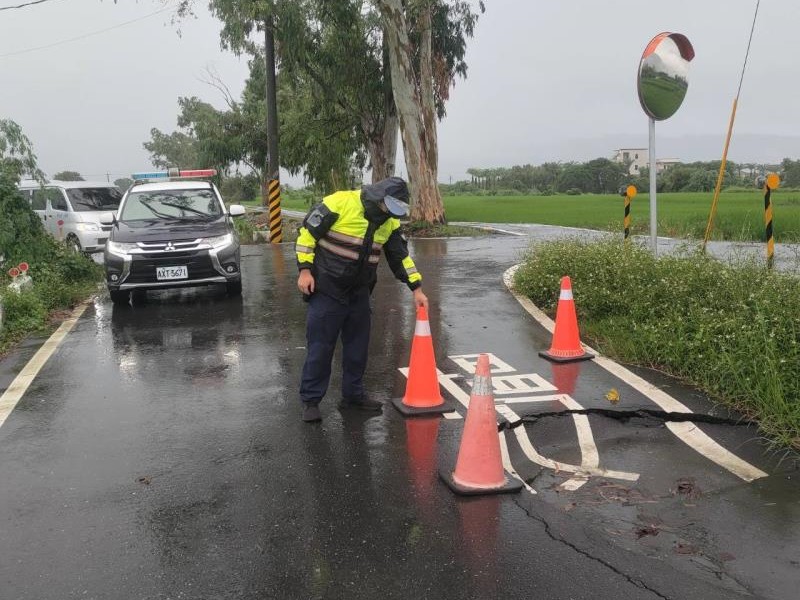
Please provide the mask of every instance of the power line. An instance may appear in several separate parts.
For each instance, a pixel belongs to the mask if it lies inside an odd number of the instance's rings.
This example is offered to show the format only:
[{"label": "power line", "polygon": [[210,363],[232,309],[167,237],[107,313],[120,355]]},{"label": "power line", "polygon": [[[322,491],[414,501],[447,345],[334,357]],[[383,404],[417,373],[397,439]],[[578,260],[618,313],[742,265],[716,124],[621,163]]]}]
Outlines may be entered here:
[{"label": "power line", "polygon": [[0,11],[3,11],[15,9],[19,9],[34,5],[40,4],[51,0],[35,0],[14,6],[0,7]]},{"label": "power line", "polygon": [[747,64],[752,40],[757,17],[760,4],[760,0],[757,0],[756,6],[747,47],[738,88],[736,97],[738,100],[741,90],[745,71]]},{"label": "power line", "polygon": [[[106,28],[87,33],[80,36],[63,40],[46,45],[26,49],[5,54],[0,54],[0,59],[46,49],[65,44],[77,41],[116,29],[128,25],[138,22],[164,12],[171,9],[169,6],[158,10],[140,17]],[[38,0],[42,2],[47,0]]]}]

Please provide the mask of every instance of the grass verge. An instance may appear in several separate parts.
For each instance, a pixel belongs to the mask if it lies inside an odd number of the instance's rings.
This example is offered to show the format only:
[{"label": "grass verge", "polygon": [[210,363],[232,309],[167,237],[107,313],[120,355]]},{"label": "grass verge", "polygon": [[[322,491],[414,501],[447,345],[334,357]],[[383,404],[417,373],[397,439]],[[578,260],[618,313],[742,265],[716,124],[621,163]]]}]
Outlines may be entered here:
[{"label": "grass verge", "polygon": [[102,268],[85,256],[71,252],[61,245],[53,244],[55,251],[50,262],[44,263],[32,262],[29,273],[33,281],[33,286],[18,293],[9,289],[10,278],[4,273],[0,277],[0,302],[3,306],[3,323],[0,332],[0,356],[4,355],[14,344],[29,334],[46,331],[61,311],[71,308],[96,291],[98,282],[102,280]]},{"label": "grass verge", "polygon": [[800,449],[800,279],[768,270],[752,262],[725,264],[698,253],[655,258],[642,246],[625,247],[617,241],[588,242],[569,240],[532,246],[516,274],[515,290],[529,297],[536,305],[553,315],[557,302],[560,277],[570,275],[583,337],[604,353],[625,362],[659,369],[705,391],[713,398],[759,421],[762,432],[776,444]]}]

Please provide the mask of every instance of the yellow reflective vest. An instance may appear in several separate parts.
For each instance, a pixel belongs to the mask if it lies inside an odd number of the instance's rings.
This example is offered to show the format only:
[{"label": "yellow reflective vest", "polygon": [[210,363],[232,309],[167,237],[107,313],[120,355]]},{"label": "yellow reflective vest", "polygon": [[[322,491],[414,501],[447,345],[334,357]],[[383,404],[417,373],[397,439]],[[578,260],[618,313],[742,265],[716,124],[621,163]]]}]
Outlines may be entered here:
[{"label": "yellow reflective vest", "polygon": [[401,233],[399,220],[391,217],[379,226],[365,219],[360,190],[337,192],[324,198],[321,204],[315,206],[308,212],[299,231],[296,243],[298,269],[310,269],[315,279],[315,290],[341,300],[354,291],[366,287],[371,291],[377,279],[377,267],[381,253],[385,253],[388,263],[396,278],[405,283],[413,290],[420,286],[422,278],[408,252],[406,239]]}]

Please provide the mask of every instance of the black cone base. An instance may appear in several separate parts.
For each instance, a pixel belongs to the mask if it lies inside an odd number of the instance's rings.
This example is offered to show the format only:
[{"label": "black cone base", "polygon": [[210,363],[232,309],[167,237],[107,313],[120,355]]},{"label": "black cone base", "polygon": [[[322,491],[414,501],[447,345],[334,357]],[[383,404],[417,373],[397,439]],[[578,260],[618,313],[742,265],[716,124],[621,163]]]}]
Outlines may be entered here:
[{"label": "black cone base", "polygon": [[397,410],[406,417],[421,416],[435,414],[441,414],[455,411],[455,406],[451,401],[444,400],[442,404],[430,407],[414,407],[404,404],[402,398],[396,398],[391,401]]},{"label": "black cone base", "polygon": [[547,351],[540,351],[538,354],[548,360],[558,363],[563,363],[576,362],[580,361],[593,359],[595,355],[585,352],[583,354],[576,356],[566,357],[558,356],[551,354]]},{"label": "black cone base", "polygon": [[456,494],[468,496],[484,495],[508,493],[515,493],[521,490],[523,486],[519,480],[513,477],[505,470],[506,484],[495,488],[475,488],[463,486],[454,480],[452,472],[439,469],[439,476],[448,486]]}]

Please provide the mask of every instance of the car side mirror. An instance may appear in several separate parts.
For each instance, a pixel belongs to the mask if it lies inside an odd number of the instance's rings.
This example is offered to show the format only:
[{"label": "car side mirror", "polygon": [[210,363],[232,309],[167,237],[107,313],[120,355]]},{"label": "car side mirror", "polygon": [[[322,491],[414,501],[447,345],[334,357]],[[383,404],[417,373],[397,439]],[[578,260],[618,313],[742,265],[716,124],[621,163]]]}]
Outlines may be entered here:
[{"label": "car side mirror", "polygon": [[112,225],[117,221],[113,212],[105,212],[100,215],[99,220],[102,225]]},{"label": "car side mirror", "polygon": [[244,215],[246,211],[244,206],[236,204],[231,204],[228,212],[231,217],[235,217]]}]

